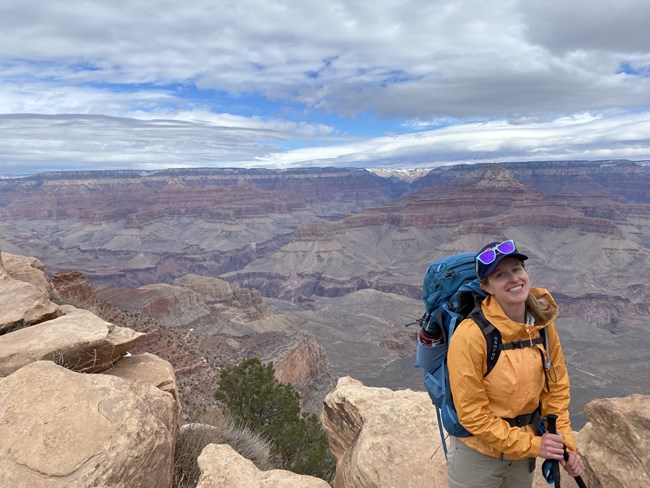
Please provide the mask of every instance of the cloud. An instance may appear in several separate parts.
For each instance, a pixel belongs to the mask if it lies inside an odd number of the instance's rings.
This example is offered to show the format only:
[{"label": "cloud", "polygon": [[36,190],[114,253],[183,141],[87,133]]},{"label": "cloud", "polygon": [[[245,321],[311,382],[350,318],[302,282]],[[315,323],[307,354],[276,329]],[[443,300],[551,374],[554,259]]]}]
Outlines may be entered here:
[{"label": "cloud", "polygon": [[259,120],[225,114],[219,115],[194,113],[190,114],[180,113],[175,119],[145,118],[141,119],[95,115],[45,115],[21,114],[0,116],[0,160],[5,173],[19,174],[44,171],[52,167],[65,170],[86,169],[126,169],[132,167],[155,169],[183,166],[189,167],[250,165],[255,157],[282,150],[282,143],[302,137],[314,139],[322,132],[327,132],[330,128],[291,123],[286,121]]},{"label": "cloud", "polygon": [[644,21],[650,14],[646,0],[622,0],[614,4],[600,0],[505,0],[381,1],[252,0],[173,2],[169,0],[87,1],[4,0],[0,8],[0,144],[0,172],[42,168],[120,167],[186,165],[227,166],[265,164],[419,164],[465,160],[552,157],[649,157],[647,119],[650,108],[650,49]]},{"label": "cloud", "polygon": [[326,165],[359,166],[431,167],[443,164],[537,160],[582,159],[592,160],[607,159],[633,159],[646,158],[650,147],[650,114],[633,116],[604,118],[584,115],[542,123],[514,124],[504,121],[456,125],[436,130],[391,137],[381,137],[350,144],[325,148],[310,148],[265,156],[260,162],[283,167],[311,165],[315,166]]},{"label": "cloud", "polygon": [[577,0],[570,2],[563,2],[556,0],[528,0],[518,4],[517,8],[523,22],[525,38],[534,44],[539,45],[551,52],[562,53],[580,51],[607,53],[625,56],[633,56],[641,52],[647,53],[650,46],[645,32],[648,18],[650,14],[650,4],[637,0],[620,0],[615,3],[589,0]]}]

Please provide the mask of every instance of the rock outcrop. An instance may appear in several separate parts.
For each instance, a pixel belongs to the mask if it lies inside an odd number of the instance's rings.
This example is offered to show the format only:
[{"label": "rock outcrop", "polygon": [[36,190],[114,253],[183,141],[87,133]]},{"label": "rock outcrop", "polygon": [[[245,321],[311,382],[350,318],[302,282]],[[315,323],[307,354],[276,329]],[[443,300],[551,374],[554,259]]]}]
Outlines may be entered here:
[{"label": "rock outcrop", "polygon": [[[295,335],[295,341],[272,355],[275,357],[275,377],[280,383],[292,385],[300,394],[301,407],[306,411],[317,414],[321,412],[323,399],[334,385],[334,381],[329,372],[327,355],[323,347],[319,345],[314,336],[305,332],[300,332]],[[268,360],[274,360],[270,356]]]},{"label": "rock outcrop", "polygon": [[446,476],[444,452],[441,448],[434,408],[427,394],[409,390],[395,391],[384,388],[370,388],[351,378],[345,377],[339,380],[335,389],[326,397],[321,420],[330,440],[330,444],[337,466],[333,488],[359,487],[372,488],[399,487],[446,487]]},{"label": "rock outcrop", "polygon": [[91,373],[106,371],[133,346],[144,334],[108,323],[87,311],[64,305],[59,308],[65,315],[0,336],[0,376],[5,376],[33,361],[44,359],[51,360],[74,371]]},{"label": "rock outcrop", "polygon": [[232,447],[225,445],[210,444],[202,452],[198,459],[198,463],[202,473],[196,488],[329,488],[329,484],[324,480],[310,476],[300,475],[284,470],[259,471],[252,462],[236,453]]},{"label": "rock outcrop", "polygon": [[76,271],[67,270],[61,271],[53,275],[51,280],[55,288],[61,295],[65,296],[68,303],[88,303],[94,300],[94,293],[90,283],[80,272]]},{"label": "rock outcrop", "polygon": [[56,305],[48,299],[56,294],[39,261],[6,256],[0,270],[1,304],[14,304],[13,308],[0,306],[0,322],[6,326],[0,331],[0,486],[16,488],[52,487],[83,488],[90,486],[161,488],[172,486],[174,471],[174,447],[180,424],[181,405],[171,364],[153,355],[129,356],[129,351],[145,334],[106,322],[88,311],[69,305]]},{"label": "rock outcrop", "polygon": [[[62,314],[58,306],[50,300],[49,293],[51,286],[42,286],[48,284],[41,268],[30,266],[37,260],[19,259],[15,256],[3,253],[8,266],[12,265],[12,273],[8,273],[5,268],[4,261],[0,259],[0,333],[52,319]],[[18,278],[11,277],[13,273]]]},{"label": "rock outcrop", "polygon": [[234,336],[241,336],[253,333],[286,330],[288,326],[276,320],[269,314],[260,294],[257,290],[232,286],[226,281],[214,278],[189,274],[176,279],[173,284],[160,283],[143,286],[135,289],[106,287],[100,289],[95,292],[99,299],[129,312],[146,315],[155,319],[161,324],[168,327],[186,327],[200,330],[207,334],[226,334]]},{"label": "rock outcrop", "polygon": [[584,477],[588,486],[593,487],[601,486],[605,488],[621,488],[646,487],[650,486],[650,397],[642,395],[634,395],[624,398],[614,398],[593,400],[585,408],[590,421],[579,433],[578,441],[588,463],[588,472]]},{"label": "rock outcrop", "polygon": [[175,399],[169,394],[144,381],[128,381],[109,375],[83,374],[73,372],[48,361],[38,361],[27,365],[0,381],[0,486],[32,488],[42,486],[66,488],[74,487],[105,486],[124,488],[141,487],[170,487],[173,480],[173,465],[174,445],[178,419]]},{"label": "rock outcrop", "polygon": [[[435,409],[426,393],[407,390],[394,391],[384,388],[370,388],[351,378],[340,378],[337,386],[325,399],[321,420],[328,435],[337,466],[334,488],[384,488],[388,487],[415,488],[426,486],[440,488],[447,488],[446,464],[436,421]],[[650,486],[648,467],[650,463],[650,397],[639,395],[624,398],[595,400],[587,406],[587,414],[591,421],[578,435],[579,448],[587,466],[584,478],[590,488],[638,488]],[[548,485],[542,476],[539,462],[535,475],[534,488],[544,488]],[[575,480],[562,470],[562,487],[577,488]]]}]

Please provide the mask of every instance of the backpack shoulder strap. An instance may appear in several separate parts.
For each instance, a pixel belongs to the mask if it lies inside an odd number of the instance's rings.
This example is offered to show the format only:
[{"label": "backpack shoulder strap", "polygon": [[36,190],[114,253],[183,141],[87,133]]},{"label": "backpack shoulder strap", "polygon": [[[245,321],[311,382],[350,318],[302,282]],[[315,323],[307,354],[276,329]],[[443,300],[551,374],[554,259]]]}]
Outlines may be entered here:
[{"label": "backpack shoulder strap", "polygon": [[485,338],[487,346],[487,368],[484,377],[488,375],[494,367],[499,357],[502,347],[502,342],[501,335],[498,329],[486,319],[480,308],[480,304],[471,312],[470,316],[481,329]]}]

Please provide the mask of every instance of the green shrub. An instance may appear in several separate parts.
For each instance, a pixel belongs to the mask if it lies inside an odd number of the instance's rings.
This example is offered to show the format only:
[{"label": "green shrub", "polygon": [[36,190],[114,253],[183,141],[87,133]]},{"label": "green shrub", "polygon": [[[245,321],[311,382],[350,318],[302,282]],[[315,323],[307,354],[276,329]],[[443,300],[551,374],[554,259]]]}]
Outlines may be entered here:
[{"label": "green shrub", "polygon": [[239,425],[247,427],[269,439],[272,445],[272,451],[279,461],[279,467],[301,474],[305,474],[331,480],[334,472],[334,461],[330,451],[327,437],[315,415],[302,413],[300,409],[299,395],[291,385],[285,385],[277,381],[274,376],[274,368],[272,364],[263,365],[259,358],[254,357],[243,361],[239,365],[225,367],[222,371],[219,387],[214,397],[225,406]]}]

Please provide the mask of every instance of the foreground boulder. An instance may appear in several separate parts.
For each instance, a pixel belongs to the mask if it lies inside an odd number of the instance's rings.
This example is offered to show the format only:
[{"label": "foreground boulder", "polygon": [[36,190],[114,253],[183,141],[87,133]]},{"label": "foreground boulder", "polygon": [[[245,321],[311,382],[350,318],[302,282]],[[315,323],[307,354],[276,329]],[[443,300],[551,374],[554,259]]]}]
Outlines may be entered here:
[{"label": "foreground boulder", "polygon": [[[325,399],[321,420],[329,438],[331,449],[337,461],[334,488],[384,488],[388,487],[409,488],[431,487],[444,488],[448,486],[446,475],[446,463],[437,426],[435,409],[426,393],[407,390],[394,391],[384,388],[370,388],[350,377],[339,378],[337,386]],[[650,463],[650,396],[634,395],[626,398],[598,400],[589,403],[586,410],[591,422],[578,435],[579,448],[587,466],[583,478],[590,488],[626,488],[650,486],[648,467]],[[544,488],[548,486],[541,473],[541,460],[537,460],[533,488]],[[563,488],[577,488],[577,482],[561,469],[561,483]]]},{"label": "foreground boulder", "polygon": [[6,272],[0,261],[0,333],[8,331],[15,328],[27,326],[57,317],[62,313],[57,305],[50,301],[47,290],[31,283],[13,278]]},{"label": "foreground boulder", "polygon": [[596,479],[603,488],[617,488],[650,487],[650,396],[638,395],[622,398],[595,399],[587,405],[585,410],[590,421],[578,434],[578,441],[581,450],[584,454],[589,468],[584,477],[588,486],[598,486]]},{"label": "foreground boulder", "polygon": [[82,488],[93,486],[124,488],[148,488],[171,487],[173,478],[174,437],[178,423],[175,401],[171,394],[143,381],[131,381],[108,375],[92,375],[73,372],[48,361],[37,361],[26,366],[0,381],[0,486],[13,488],[45,486],[49,488]]},{"label": "foreground boulder", "polygon": [[260,471],[253,462],[241,456],[229,445],[221,444],[209,444],[202,452],[198,459],[198,463],[202,473],[196,488],[327,488],[331,487],[328,483],[321,479],[309,476],[296,474],[290,471],[278,470]]},{"label": "foreground boulder", "polygon": [[80,372],[99,372],[107,370],[145,335],[128,328],[119,327],[105,321],[90,312],[64,304],[60,309],[65,315],[28,327],[23,328],[0,336],[0,376],[6,376],[25,365],[38,360],[51,360],[72,370]]},{"label": "foreground boulder", "polygon": [[113,368],[106,372],[107,375],[115,376],[124,379],[136,381],[143,381],[154,386],[163,392],[169,393],[173,399],[175,424],[173,431],[174,439],[176,439],[180,428],[180,423],[182,411],[178,388],[173,367],[169,362],[153,354],[148,353],[144,353],[139,355],[129,355],[120,359]]},{"label": "foreground boulder", "polygon": [[339,379],[337,387],[326,397],[321,419],[329,438],[332,451],[337,461],[334,488],[439,487],[447,486],[445,460],[436,422],[435,410],[427,394],[405,390],[395,391],[385,388],[370,388],[351,378],[346,377]]},{"label": "foreground boulder", "polygon": [[48,295],[56,296],[57,292],[45,273],[45,267],[41,261],[33,257],[10,254],[3,251],[0,255],[0,273],[5,272],[11,277],[19,281],[27,282],[37,287],[46,291]]}]

